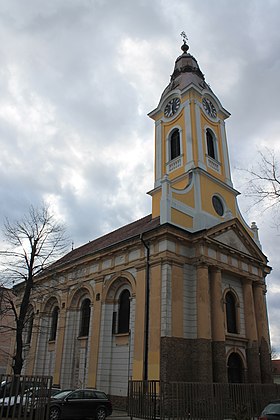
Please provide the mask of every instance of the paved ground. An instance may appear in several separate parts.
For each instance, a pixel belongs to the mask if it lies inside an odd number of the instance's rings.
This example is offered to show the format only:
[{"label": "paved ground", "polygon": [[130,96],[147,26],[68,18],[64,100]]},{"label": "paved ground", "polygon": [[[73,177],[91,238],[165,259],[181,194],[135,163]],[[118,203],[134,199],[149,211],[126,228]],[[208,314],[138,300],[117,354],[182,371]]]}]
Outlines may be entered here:
[{"label": "paved ground", "polygon": [[115,418],[119,420],[123,418],[127,420],[128,420],[128,415],[126,411],[117,410],[113,410],[112,415],[108,418],[110,419]]},{"label": "paved ground", "polygon": [[[126,411],[117,410],[113,410],[113,412],[111,416],[106,419],[109,420],[130,420],[130,418],[127,413]],[[133,417],[133,420],[142,420],[135,417]]]}]

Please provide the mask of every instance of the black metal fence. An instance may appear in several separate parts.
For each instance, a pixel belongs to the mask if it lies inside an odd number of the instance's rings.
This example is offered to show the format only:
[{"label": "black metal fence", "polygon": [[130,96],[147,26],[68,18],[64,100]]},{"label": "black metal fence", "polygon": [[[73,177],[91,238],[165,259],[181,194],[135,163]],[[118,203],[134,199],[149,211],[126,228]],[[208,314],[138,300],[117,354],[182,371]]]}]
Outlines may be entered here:
[{"label": "black metal fence", "polygon": [[52,381],[52,377],[9,375],[0,375],[0,420],[7,419],[15,420],[18,419],[24,419],[41,420],[48,419],[48,414]]},{"label": "black metal fence", "polygon": [[167,383],[156,381],[129,381],[128,406],[128,413],[130,417],[136,417],[146,419],[161,419],[198,420],[210,419],[214,420],[235,419],[250,419],[257,418],[265,405],[271,400],[280,398],[280,385],[274,384],[213,384],[195,383],[175,382]]}]

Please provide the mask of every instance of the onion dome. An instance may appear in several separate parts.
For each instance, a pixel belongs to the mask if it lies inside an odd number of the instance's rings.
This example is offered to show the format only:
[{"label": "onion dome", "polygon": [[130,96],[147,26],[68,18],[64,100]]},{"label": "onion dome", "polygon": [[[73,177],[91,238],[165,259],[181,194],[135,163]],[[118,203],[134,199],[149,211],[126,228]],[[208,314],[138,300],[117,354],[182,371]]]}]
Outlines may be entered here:
[{"label": "onion dome", "polygon": [[202,73],[196,60],[190,53],[188,53],[189,48],[184,39],[184,42],[181,48],[183,52],[176,60],[175,63],[174,70],[171,76],[169,84],[164,91],[162,97],[169,92],[174,89],[178,89],[182,91],[190,85],[193,84],[201,89],[210,89],[209,85],[205,81],[204,74]]}]

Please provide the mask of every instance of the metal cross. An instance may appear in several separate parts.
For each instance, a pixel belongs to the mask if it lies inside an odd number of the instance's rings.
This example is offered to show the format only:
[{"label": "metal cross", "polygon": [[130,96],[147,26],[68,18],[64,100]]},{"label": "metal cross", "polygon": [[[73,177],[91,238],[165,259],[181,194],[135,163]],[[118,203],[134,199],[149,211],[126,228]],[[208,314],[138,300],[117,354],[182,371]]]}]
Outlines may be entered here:
[{"label": "metal cross", "polygon": [[182,36],[184,44],[185,42],[186,44],[186,42],[188,39],[186,34],[183,30],[180,35]]}]

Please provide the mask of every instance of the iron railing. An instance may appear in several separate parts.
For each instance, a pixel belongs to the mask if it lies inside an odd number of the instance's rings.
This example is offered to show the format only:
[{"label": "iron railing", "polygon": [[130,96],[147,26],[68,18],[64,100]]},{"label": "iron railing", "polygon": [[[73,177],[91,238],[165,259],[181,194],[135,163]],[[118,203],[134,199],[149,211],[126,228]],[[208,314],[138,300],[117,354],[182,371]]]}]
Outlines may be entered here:
[{"label": "iron railing", "polygon": [[0,378],[1,383],[0,390],[0,420],[8,419],[15,420],[20,419],[24,420],[28,419],[37,420],[41,420],[48,419],[49,404],[51,395],[52,377],[48,376],[31,376],[9,375],[1,375]]},{"label": "iron railing", "polygon": [[263,408],[269,401],[280,398],[280,385],[274,384],[221,384],[216,383],[212,384],[198,383],[172,382],[168,383],[156,381],[129,381],[128,404],[128,414],[131,418],[136,417],[146,419],[190,420],[197,419],[201,420],[208,419],[214,420],[235,419],[250,419],[258,417]]}]

